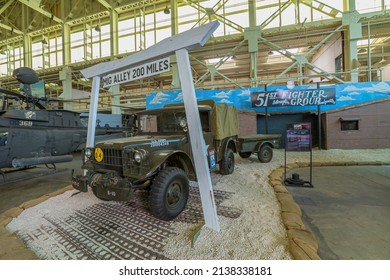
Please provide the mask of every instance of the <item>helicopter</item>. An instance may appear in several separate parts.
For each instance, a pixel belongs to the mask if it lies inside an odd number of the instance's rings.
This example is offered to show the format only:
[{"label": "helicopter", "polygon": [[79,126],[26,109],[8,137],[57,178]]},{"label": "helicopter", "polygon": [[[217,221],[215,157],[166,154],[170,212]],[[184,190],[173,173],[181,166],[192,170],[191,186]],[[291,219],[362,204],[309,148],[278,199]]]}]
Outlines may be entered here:
[{"label": "helicopter", "polygon": [[[17,79],[23,86],[22,93],[0,88],[0,94],[4,94],[0,98],[0,171],[4,168],[23,168],[38,165],[53,165],[55,169],[55,163],[68,162],[73,160],[72,152],[79,150],[86,141],[87,133],[87,128],[80,118],[80,113],[68,110],[54,109],[47,109],[41,103],[41,101],[51,101],[46,98],[40,98],[34,97],[31,93],[31,85],[39,81],[39,78],[33,69],[26,67],[22,67],[13,71],[13,77]],[[115,127],[101,127],[97,126],[95,136],[95,141],[121,137],[121,135],[128,136],[125,132],[131,128]],[[7,104],[9,100],[16,100],[23,103],[23,109],[7,109]]]}]

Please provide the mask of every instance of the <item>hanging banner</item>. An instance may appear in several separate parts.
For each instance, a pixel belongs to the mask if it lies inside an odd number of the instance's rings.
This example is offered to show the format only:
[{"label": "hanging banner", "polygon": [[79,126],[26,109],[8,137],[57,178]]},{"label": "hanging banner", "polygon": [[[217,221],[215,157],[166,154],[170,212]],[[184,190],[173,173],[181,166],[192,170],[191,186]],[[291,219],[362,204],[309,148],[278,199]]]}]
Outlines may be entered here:
[{"label": "hanging banner", "polygon": [[282,90],[262,92],[252,92],[251,97],[252,108],[262,107],[293,106],[301,106],[324,105],[330,104],[332,105],[336,104],[336,96],[334,88],[327,88],[323,89],[318,89],[296,90]]},{"label": "hanging banner", "polygon": [[111,86],[128,82],[135,80],[141,79],[147,77],[170,71],[170,59],[171,58],[167,57],[162,59],[144,64],[131,68],[125,70],[120,72],[114,73],[109,74],[103,77],[102,78],[103,88],[111,87]]}]

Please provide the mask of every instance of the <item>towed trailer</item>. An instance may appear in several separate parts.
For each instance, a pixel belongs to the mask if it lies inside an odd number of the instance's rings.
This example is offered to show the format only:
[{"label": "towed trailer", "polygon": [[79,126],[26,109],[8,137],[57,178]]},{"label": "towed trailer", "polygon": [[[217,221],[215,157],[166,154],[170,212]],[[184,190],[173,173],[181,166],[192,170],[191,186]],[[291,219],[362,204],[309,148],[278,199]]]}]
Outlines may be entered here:
[{"label": "towed trailer", "polygon": [[273,149],[279,147],[279,142],[281,135],[279,134],[250,134],[252,135],[238,136],[238,154],[243,158],[249,158],[253,154],[257,154],[258,160],[263,163],[267,163],[271,161],[273,156]]}]

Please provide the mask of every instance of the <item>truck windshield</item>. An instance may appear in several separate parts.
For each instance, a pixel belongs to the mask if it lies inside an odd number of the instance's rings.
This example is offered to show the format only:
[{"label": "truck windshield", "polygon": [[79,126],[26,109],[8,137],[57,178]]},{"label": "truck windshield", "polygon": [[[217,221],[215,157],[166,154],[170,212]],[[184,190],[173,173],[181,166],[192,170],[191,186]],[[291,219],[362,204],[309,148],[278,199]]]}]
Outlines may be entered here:
[{"label": "truck windshield", "polygon": [[166,110],[168,111],[154,112],[146,112],[138,114],[139,126],[139,132],[144,133],[183,133],[183,129],[180,125],[181,121],[186,120],[185,111],[174,111]]}]

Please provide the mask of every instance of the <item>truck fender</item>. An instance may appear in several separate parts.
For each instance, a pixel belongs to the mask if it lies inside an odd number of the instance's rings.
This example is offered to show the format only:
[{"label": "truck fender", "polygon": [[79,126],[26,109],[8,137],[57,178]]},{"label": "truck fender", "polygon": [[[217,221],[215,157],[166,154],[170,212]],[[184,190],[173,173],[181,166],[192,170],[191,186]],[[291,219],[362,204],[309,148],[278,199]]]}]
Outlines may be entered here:
[{"label": "truck fender", "polygon": [[168,166],[173,167],[177,167],[181,169],[186,173],[190,180],[195,180],[196,175],[195,174],[195,170],[194,165],[190,157],[185,153],[181,151],[176,150],[176,151],[160,150],[153,153],[153,161],[151,164],[151,171],[146,176],[150,177],[154,176],[159,170]]},{"label": "truck fender", "polygon": [[224,155],[227,149],[230,148],[232,149],[234,153],[237,153],[238,149],[237,148],[237,142],[235,138],[230,137],[223,140],[220,151],[218,153],[218,161],[220,161]]}]

